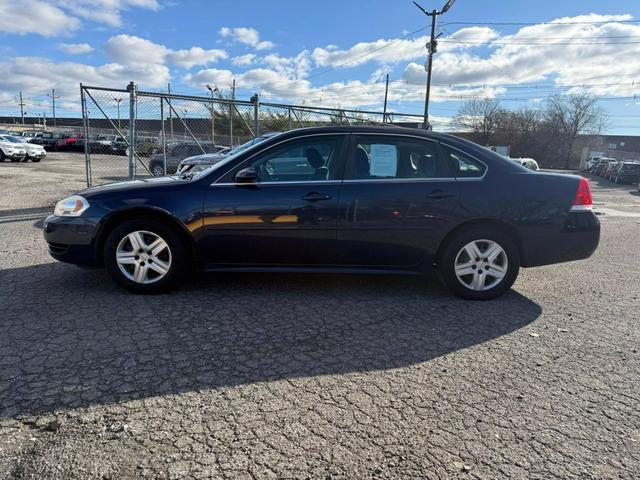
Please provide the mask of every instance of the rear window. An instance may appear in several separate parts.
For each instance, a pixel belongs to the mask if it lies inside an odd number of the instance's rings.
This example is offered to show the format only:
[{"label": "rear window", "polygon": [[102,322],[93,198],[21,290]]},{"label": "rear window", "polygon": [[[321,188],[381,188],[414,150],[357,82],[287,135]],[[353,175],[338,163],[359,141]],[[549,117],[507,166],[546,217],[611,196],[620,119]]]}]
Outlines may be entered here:
[{"label": "rear window", "polygon": [[443,145],[445,151],[450,160],[453,167],[455,176],[458,178],[481,178],[485,173],[487,167],[481,162],[465,154],[460,151],[447,146]]}]

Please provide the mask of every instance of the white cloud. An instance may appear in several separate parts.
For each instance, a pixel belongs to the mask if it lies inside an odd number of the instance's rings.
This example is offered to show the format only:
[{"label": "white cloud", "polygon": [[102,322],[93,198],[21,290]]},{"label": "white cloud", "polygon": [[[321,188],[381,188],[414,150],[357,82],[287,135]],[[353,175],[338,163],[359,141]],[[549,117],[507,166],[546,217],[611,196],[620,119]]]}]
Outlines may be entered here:
[{"label": "white cloud", "polygon": [[167,61],[172,64],[186,68],[190,68],[196,65],[205,65],[210,63],[214,63],[222,59],[228,58],[228,54],[223,50],[217,49],[205,50],[199,47],[192,47],[192,49],[171,51],[167,56]]},{"label": "white cloud", "polygon": [[[437,55],[434,62],[433,80],[435,84],[472,85],[524,84],[553,78],[558,85],[576,85],[594,83],[605,83],[610,84],[602,87],[586,87],[593,92],[599,94],[631,95],[630,82],[640,75],[640,44],[620,45],[616,37],[640,37],[640,25],[616,23],[592,24],[582,24],[577,22],[607,22],[629,19],[629,16],[606,16],[593,14],[582,16],[559,19],[551,23],[524,27],[513,34],[499,37],[467,36],[465,41],[474,43],[489,41],[492,51],[475,54],[469,49],[475,45],[467,43],[464,51],[449,50]],[[422,65],[412,62],[404,68],[403,79],[412,82],[425,83],[426,74]],[[610,85],[626,81],[628,85],[622,86]],[[542,91],[537,95],[546,96],[549,91]],[[448,39],[443,39],[440,45],[447,45]],[[572,23],[558,27],[558,23]]]},{"label": "white cloud", "polygon": [[73,55],[77,55],[90,53],[94,51],[93,47],[87,43],[69,44],[71,43],[62,43],[58,45],[58,49],[68,54]]},{"label": "white cloud", "polygon": [[104,24],[114,27],[118,27],[122,25],[122,20],[121,13],[132,8],[141,8],[149,10],[156,11],[161,7],[157,0],[54,0],[59,7],[67,9],[67,14],[81,17],[87,20]]},{"label": "white cloud", "polygon": [[283,57],[276,54],[270,54],[264,57],[262,60],[265,64],[284,77],[291,79],[305,77],[308,73],[310,69],[309,51],[305,50],[294,57]]},{"label": "white cloud", "polygon": [[163,64],[170,50],[163,45],[157,44],[141,37],[124,34],[122,34],[109,38],[105,46],[105,50],[109,57],[116,62],[124,64],[134,64],[138,63],[147,64]]},{"label": "white cloud", "polygon": [[[368,62],[375,62],[390,65],[426,57],[427,53],[425,46],[429,39],[427,36],[421,36],[411,39],[381,39],[371,42],[360,42],[343,51],[334,45],[330,45],[324,48],[315,48],[312,53],[312,58],[317,67],[334,67],[338,66],[355,67]],[[460,41],[470,38],[486,41],[496,38],[499,34],[491,28],[483,27],[471,27],[461,29],[449,37],[452,43],[441,45],[439,52],[469,48]]]},{"label": "white cloud", "polygon": [[244,66],[249,65],[254,62],[255,58],[256,60],[256,55],[251,53],[249,54],[243,55],[232,58],[232,63],[237,66]]},{"label": "white cloud", "polygon": [[222,27],[219,31],[220,36],[224,38],[228,38],[235,42],[241,43],[250,46],[259,51],[273,48],[274,44],[269,41],[261,41],[259,32],[253,28],[241,27],[234,28]]},{"label": "white cloud", "polygon": [[132,8],[141,8],[151,10],[157,10],[161,7],[157,0],[0,0],[0,32],[19,34],[36,33],[47,37],[58,36],[66,36],[79,29],[82,25],[80,18],[89,21],[116,27],[122,26],[121,13]]},{"label": "white cloud", "polygon": [[0,32],[16,34],[38,33],[47,37],[68,34],[78,29],[81,25],[79,20],[73,16],[69,16],[66,12],[54,5],[44,0],[1,0],[0,5]]},{"label": "white cloud", "polygon": [[197,46],[186,50],[172,50],[163,45],[135,36],[122,34],[110,38],[105,45],[105,50],[111,59],[124,65],[145,64],[155,64],[162,65],[166,63],[173,64],[181,67],[190,68],[196,65],[204,65],[216,62],[229,56],[224,50],[217,49],[205,50]]},{"label": "white cloud", "polygon": [[56,94],[60,96],[60,108],[78,108],[79,86],[80,82],[91,85],[103,85],[124,88],[131,79],[143,87],[161,88],[170,80],[169,70],[166,66],[149,64],[141,65],[133,65],[107,64],[99,66],[93,66],[72,62],[54,62],[46,58],[32,57],[18,57],[0,63],[0,70],[3,74],[0,78],[0,92],[13,92],[22,91],[26,98],[42,95],[55,88]]}]

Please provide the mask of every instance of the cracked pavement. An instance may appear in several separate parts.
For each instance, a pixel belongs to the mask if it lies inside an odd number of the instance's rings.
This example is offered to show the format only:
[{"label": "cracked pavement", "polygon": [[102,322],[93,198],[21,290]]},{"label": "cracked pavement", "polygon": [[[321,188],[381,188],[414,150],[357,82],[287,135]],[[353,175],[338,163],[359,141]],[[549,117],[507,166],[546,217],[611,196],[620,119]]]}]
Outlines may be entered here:
[{"label": "cracked pavement", "polygon": [[[640,477],[640,359],[639,346],[640,198],[631,188],[593,180],[594,201],[604,212],[601,245],[592,259],[522,271],[513,291],[494,302],[467,302],[453,297],[437,284],[413,277],[330,275],[254,274],[199,275],[176,292],[160,296],[134,296],[115,287],[102,270],[89,270],[54,262],[48,255],[40,230],[44,210],[31,198],[21,210],[0,210],[0,479],[243,478],[452,478],[611,479]],[[0,165],[1,177],[23,174],[17,168]]]}]

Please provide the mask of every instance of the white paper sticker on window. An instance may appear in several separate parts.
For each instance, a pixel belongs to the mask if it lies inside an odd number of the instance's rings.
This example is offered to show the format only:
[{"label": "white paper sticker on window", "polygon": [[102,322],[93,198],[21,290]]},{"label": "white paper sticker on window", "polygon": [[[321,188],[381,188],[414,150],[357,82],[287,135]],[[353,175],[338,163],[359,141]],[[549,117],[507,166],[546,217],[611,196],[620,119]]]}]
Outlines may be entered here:
[{"label": "white paper sticker on window", "polygon": [[391,144],[371,144],[370,167],[370,175],[377,177],[395,177],[397,173],[398,156],[397,147]]}]

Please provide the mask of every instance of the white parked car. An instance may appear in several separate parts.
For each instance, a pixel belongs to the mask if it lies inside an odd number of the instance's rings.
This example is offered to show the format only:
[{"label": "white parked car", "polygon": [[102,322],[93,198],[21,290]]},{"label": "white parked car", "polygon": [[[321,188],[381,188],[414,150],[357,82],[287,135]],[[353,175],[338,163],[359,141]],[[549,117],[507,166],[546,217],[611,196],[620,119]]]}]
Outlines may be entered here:
[{"label": "white parked car", "polygon": [[38,162],[46,157],[46,152],[43,146],[29,143],[25,137],[17,137],[9,135],[0,135],[0,142],[6,143],[14,146],[23,148],[25,152],[25,156],[21,160],[30,160],[33,162]]},{"label": "white parked car", "polygon": [[512,158],[512,160],[529,169],[534,171],[538,171],[539,170],[539,166],[537,162],[533,159],[531,158]]},{"label": "white parked car", "polygon": [[8,159],[13,162],[16,162],[25,160],[27,155],[26,150],[22,143],[15,143],[4,140],[0,137],[0,162],[4,162],[7,158]]}]

